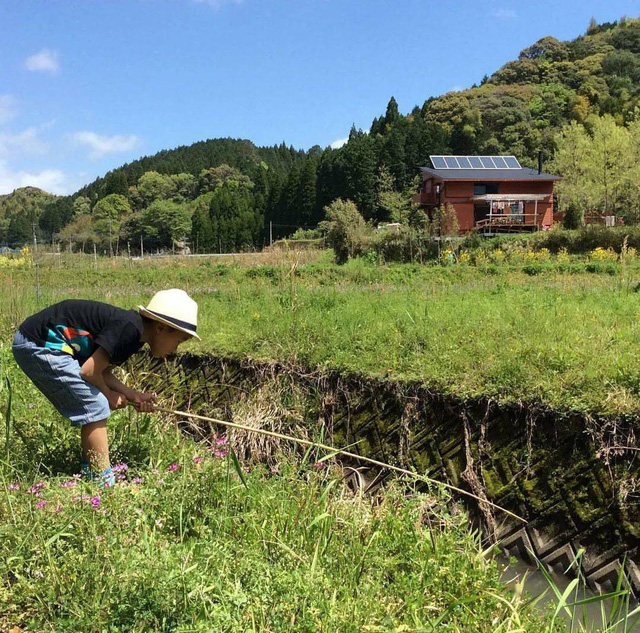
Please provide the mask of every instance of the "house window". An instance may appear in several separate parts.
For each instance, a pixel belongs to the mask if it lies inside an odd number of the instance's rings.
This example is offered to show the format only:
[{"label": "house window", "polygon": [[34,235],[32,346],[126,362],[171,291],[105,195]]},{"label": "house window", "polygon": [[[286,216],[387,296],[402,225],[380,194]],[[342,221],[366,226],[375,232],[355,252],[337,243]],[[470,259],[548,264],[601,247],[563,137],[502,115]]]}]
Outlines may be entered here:
[{"label": "house window", "polygon": [[499,183],[474,183],[474,195],[478,195],[495,194],[499,193]]}]

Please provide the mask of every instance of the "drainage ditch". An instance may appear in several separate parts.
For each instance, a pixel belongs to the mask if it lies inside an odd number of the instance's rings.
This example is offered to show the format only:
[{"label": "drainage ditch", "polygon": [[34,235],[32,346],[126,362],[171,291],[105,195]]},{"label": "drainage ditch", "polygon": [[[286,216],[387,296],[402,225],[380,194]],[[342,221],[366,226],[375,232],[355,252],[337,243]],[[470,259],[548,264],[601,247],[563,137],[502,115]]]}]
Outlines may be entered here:
[{"label": "drainage ditch", "polygon": [[[628,587],[637,598],[640,594],[640,453],[635,448],[636,417],[609,419],[577,413],[557,413],[535,404],[499,405],[487,399],[463,400],[437,393],[417,382],[396,382],[331,371],[312,371],[281,364],[184,354],[171,360],[139,361],[130,367],[133,380],[146,389],[159,391],[171,408],[248,424],[309,439],[323,438],[324,443],[349,447],[349,451],[407,468],[467,490],[528,520],[526,526],[480,503],[463,498],[489,538],[499,540],[503,551],[531,564],[535,557],[554,572],[566,572],[579,550],[584,550],[580,568],[589,585],[596,590],[613,591],[623,564]],[[296,450],[248,432],[239,457],[271,461],[280,450]],[[388,474],[359,468],[359,476],[370,486],[380,485]],[[186,433],[204,437],[211,429],[180,421]]]}]

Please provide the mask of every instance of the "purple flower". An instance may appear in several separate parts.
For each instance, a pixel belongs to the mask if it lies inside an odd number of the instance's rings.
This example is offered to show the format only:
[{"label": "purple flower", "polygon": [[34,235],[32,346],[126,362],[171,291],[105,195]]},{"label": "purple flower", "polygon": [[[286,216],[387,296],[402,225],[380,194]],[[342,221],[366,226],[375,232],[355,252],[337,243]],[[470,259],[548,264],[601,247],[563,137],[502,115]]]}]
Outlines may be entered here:
[{"label": "purple flower", "polygon": [[18,490],[20,489],[20,485],[16,483],[13,483],[8,485],[8,490],[12,491],[14,490]]},{"label": "purple flower", "polygon": [[31,486],[27,492],[27,494],[32,494],[36,496],[41,496],[42,492],[42,490],[46,487],[46,483],[44,482],[39,482]]},{"label": "purple flower", "polygon": [[55,511],[56,513],[60,513],[63,509],[63,507],[62,505],[58,505],[57,507],[56,505]]},{"label": "purple flower", "polygon": [[112,467],[112,471],[115,473],[122,472],[126,472],[129,468],[127,464],[123,463],[118,463],[120,464],[117,464]]},{"label": "purple flower", "polygon": [[116,481],[121,482],[126,480],[126,476],[127,475],[121,474],[116,477]]},{"label": "purple flower", "polygon": [[314,463],[313,462],[312,466],[317,469],[323,469],[327,467],[326,462],[322,462],[318,461]]},{"label": "purple flower", "polygon": [[61,489],[62,488],[72,488],[76,486],[78,482],[76,479],[70,479],[60,484]]},{"label": "purple flower", "polygon": [[193,458],[193,462],[197,464],[202,462],[203,460],[203,458],[199,456],[194,456]]},{"label": "purple flower", "polygon": [[215,449],[213,453],[215,457],[219,458],[223,458],[227,456],[229,451],[226,447],[221,449]]},{"label": "purple flower", "polygon": [[143,481],[141,477],[135,477],[132,481],[133,484],[141,484]]},{"label": "purple flower", "polygon": [[172,472],[177,471],[180,467],[178,463],[176,461],[168,466],[168,471]]},{"label": "purple flower", "polygon": [[90,498],[90,501],[92,508],[97,509],[100,507],[100,497],[96,495]]},{"label": "purple flower", "polygon": [[220,436],[215,439],[215,444],[218,446],[226,445],[228,441],[227,437],[225,436]]},{"label": "purple flower", "polygon": [[36,504],[36,509],[38,510],[42,508],[48,503],[47,500],[41,499]]}]

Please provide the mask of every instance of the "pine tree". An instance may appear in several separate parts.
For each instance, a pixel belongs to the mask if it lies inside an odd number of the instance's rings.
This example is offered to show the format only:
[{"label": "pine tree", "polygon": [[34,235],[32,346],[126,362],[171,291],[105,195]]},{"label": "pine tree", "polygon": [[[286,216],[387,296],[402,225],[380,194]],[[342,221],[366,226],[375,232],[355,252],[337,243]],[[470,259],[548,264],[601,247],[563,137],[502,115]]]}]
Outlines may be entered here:
[{"label": "pine tree", "polygon": [[300,224],[308,226],[315,224],[319,219],[316,214],[316,183],[317,179],[316,172],[316,162],[312,159],[307,159],[302,169],[300,179],[298,201],[297,205],[299,213],[298,216]]}]

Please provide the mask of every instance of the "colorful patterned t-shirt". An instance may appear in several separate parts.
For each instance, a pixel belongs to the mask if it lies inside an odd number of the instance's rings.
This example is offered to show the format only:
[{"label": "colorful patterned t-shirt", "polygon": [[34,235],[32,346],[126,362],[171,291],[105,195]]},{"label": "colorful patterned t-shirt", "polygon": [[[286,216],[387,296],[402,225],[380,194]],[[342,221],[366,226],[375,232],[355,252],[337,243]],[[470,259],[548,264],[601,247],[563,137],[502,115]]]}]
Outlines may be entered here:
[{"label": "colorful patterned t-shirt", "polygon": [[112,363],[119,364],[125,361],[142,347],[141,337],[143,330],[142,318],[136,310],[126,310],[101,302],[85,300],[66,300],[48,307],[26,319],[19,328],[22,334],[40,346],[60,351],[72,355],[82,364],[92,355],[97,347],[102,347],[108,353]]}]

